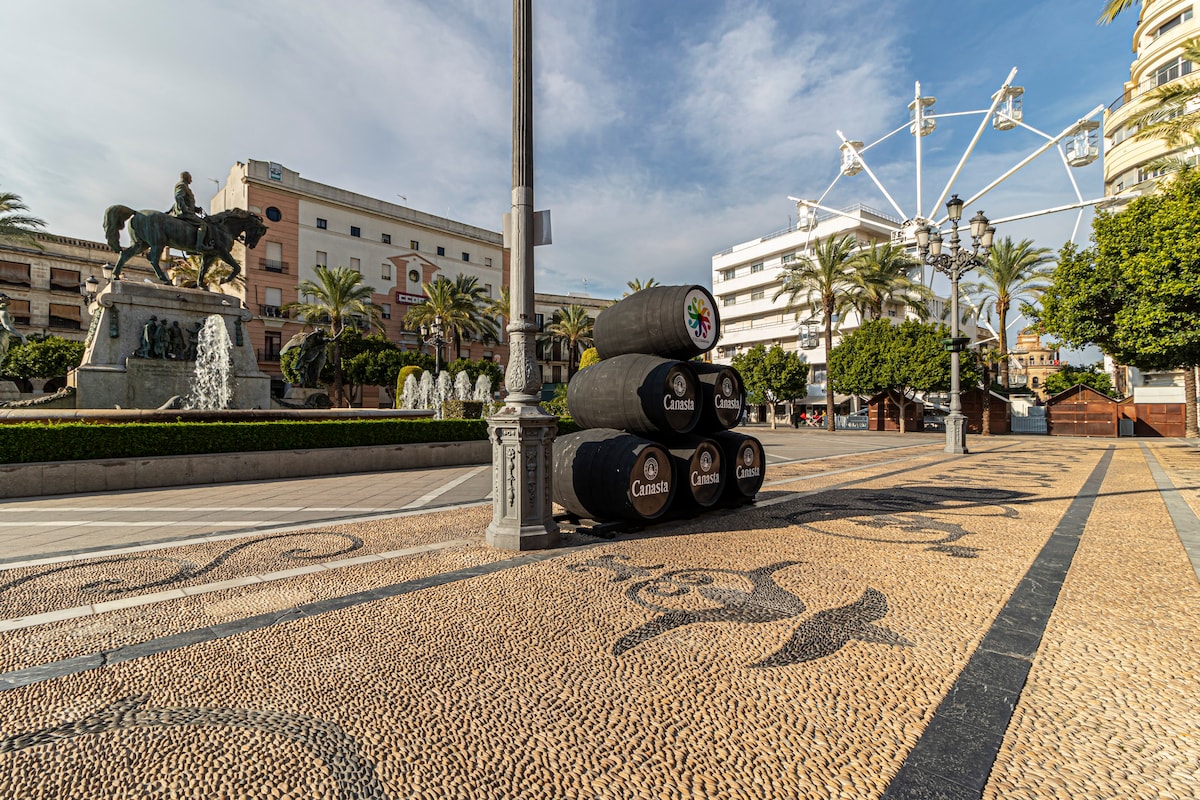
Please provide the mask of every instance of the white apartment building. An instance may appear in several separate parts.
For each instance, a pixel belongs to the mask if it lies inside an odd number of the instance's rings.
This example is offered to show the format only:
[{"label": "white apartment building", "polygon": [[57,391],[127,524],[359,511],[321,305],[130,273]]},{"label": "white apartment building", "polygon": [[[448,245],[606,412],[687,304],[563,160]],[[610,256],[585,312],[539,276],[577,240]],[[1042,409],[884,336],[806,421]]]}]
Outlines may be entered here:
[{"label": "white apartment building", "polygon": [[[806,305],[804,296],[798,297],[799,313],[787,309],[787,294],[776,299],[789,263],[807,254],[811,255],[816,242],[852,234],[862,246],[889,241],[902,226],[902,221],[888,214],[858,203],[840,213],[822,212],[814,218],[807,209],[801,209],[800,225],[736,245],[712,256],[712,286],[721,317],[721,335],[713,354],[715,363],[729,363],[735,355],[759,344],[782,347],[786,351],[797,352],[810,365],[808,406],[824,402],[827,356],[824,339],[823,309]],[[845,334],[857,329],[860,321],[852,310],[835,321],[834,346]],[[907,313],[902,305],[896,304],[884,310],[888,316],[903,319]],[[932,319],[941,319],[945,301],[938,299],[930,304]],[[920,279],[921,268],[917,268],[913,279]]]},{"label": "white apartment building", "polygon": [[[1200,149],[1191,143],[1174,146],[1160,139],[1134,140],[1137,129],[1130,120],[1145,110],[1145,96],[1157,88],[1184,79],[1196,79],[1197,66],[1182,55],[1184,45],[1189,40],[1200,36],[1200,21],[1196,17],[1194,0],[1143,0],[1132,42],[1133,60],[1121,96],[1109,106],[1104,117],[1104,188],[1106,197],[1130,191],[1144,194],[1153,190],[1164,171],[1151,165],[1156,160],[1168,156],[1188,159],[1195,163],[1200,156]],[[1182,400],[1184,371],[1146,372],[1117,364],[1105,355],[1105,369],[1112,375],[1115,387],[1124,395],[1132,394],[1137,387],[1173,388]]]},{"label": "white apartment building", "polygon": [[1194,14],[1194,0],[1143,0],[1132,42],[1133,58],[1129,79],[1124,85],[1122,94],[1105,111],[1104,183],[1106,197],[1133,190],[1147,191],[1162,173],[1149,165],[1163,156],[1197,157],[1195,145],[1172,146],[1161,140],[1133,140],[1137,130],[1129,121],[1145,110],[1145,96],[1157,88],[1191,76],[1197,67],[1181,55],[1185,42],[1200,35],[1200,22]]}]

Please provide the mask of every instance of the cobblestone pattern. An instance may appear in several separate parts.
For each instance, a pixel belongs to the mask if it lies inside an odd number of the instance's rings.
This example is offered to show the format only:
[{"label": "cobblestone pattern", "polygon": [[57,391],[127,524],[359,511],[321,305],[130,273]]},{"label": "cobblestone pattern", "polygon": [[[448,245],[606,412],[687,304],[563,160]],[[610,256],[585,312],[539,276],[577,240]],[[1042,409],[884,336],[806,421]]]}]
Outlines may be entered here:
[{"label": "cobblestone pattern", "polygon": [[1200,701],[1195,665],[1200,664],[1200,629],[1196,624],[1200,601],[1200,589],[1164,507],[1138,500],[1157,493],[1139,450],[1131,448],[1118,451],[1079,547],[993,771],[985,798],[1158,798],[1182,800],[1195,797],[1200,783]]},{"label": "cobblestone pattern", "polygon": [[1151,442],[1149,446],[1162,467],[1167,471],[1180,494],[1189,505],[1196,516],[1200,518],[1200,446],[1181,442],[1175,440],[1171,441]]},{"label": "cobblestone pattern", "polygon": [[[821,493],[818,514],[808,500],[709,515],[546,561],[14,689],[0,696],[0,797],[376,798],[873,798],[882,792],[1108,443],[1075,442],[1051,452],[1039,443],[1016,447],[1026,485],[1002,472],[1012,467],[1013,444],[982,446],[971,457],[924,465]],[[1079,624],[1100,626],[1096,639],[1055,631],[1056,640],[1103,653],[1110,668],[1143,643],[1136,596],[1115,598],[1126,606],[1110,613],[1108,569],[1125,575],[1118,560],[1079,580]],[[1087,660],[1075,652],[1045,668],[1046,692],[1030,709],[1051,709],[1010,752],[1021,754],[1053,744],[1060,714],[1073,737],[1124,695],[1107,693],[1104,672],[1081,697],[1091,710],[1072,718],[1056,675],[1074,675]],[[1016,761],[993,778],[992,796],[1034,796],[1037,777]],[[1175,682],[1113,688],[1138,695],[1118,708],[1180,706]],[[137,695],[140,713],[181,724],[111,729],[114,703]],[[1198,600],[1185,594],[1161,622],[1160,639],[1169,638],[1168,617],[1195,638]],[[1161,506],[1153,490],[1110,500],[1114,507],[1140,520]],[[1150,776],[1194,756],[1160,738],[1170,756],[1137,763]],[[81,736],[45,738],[80,722],[100,727]],[[949,499],[925,509],[915,499],[938,488]],[[1137,486],[1151,485],[1136,457],[1126,463]],[[1108,541],[1089,531],[1083,541],[1107,559]],[[343,594],[368,573],[346,570]],[[970,558],[938,549],[946,544],[973,548]],[[1097,737],[1122,734],[1115,718]],[[1174,668],[1196,664],[1193,649]],[[997,485],[1021,487],[1000,498]],[[328,738],[312,743],[316,724]],[[656,618],[683,622],[654,628]]]}]

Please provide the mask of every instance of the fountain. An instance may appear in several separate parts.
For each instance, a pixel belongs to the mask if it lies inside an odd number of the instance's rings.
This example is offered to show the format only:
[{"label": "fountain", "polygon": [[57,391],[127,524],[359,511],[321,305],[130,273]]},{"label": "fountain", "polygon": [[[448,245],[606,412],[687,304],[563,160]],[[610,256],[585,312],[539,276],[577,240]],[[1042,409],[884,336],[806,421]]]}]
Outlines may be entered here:
[{"label": "fountain", "polygon": [[470,401],[472,394],[472,388],[469,376],[465,371],[461,371],[455,376],[454,383],[453,398],[460,401]]},{"label": "fountain", "polygon": [[417,402],[419,390],[418,380],[415,374],[409,374],[406,379],[401,394],[399,408],[409,410],[417,408]]},{"label": "fountain", "polygon": [[492,381],[486,374],[480,374],[476,381],[473,394],[471,398],[473,401],[484,403],[485,407],[492,402]]},{"label": "fountain", "polygon": [[232,374],[230,353],[233,347],[222,318],[218,315],[211,315],[205,322],[198,335],[192,391],[185,401],[185,409],[216,410],[228,408],[233,396]]},{"label": "fountain", "polygon": [[429,371],[423,371],[419,380],[411,375],[407,378],[401,394],[400,408],[406,410],[433,409],[436,418],[441,418],[441,405],[445,400],[452,399],[481,402],[486,405],[492,401],[492,383],[490,377],[480,374],[472,388],[469,376],[465,371],[459,372],[452,381],[448,372],[440,372],[435,380]]}]

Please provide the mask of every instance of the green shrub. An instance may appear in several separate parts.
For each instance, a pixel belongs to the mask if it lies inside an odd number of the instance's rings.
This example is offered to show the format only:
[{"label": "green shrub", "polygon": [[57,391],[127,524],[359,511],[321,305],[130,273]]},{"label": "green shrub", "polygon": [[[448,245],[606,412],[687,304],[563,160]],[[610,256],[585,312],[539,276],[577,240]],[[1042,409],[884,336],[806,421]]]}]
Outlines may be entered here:
[{"label": "green shrub", "polygon": [[487,438],[487,422],[479,419],[386,419],[309,421],[131,423],[109,424],[73,423],[26,423],[0,426],[0,463],[24,463],[50,461],[151,457],[159,456],[344,447],[483,440]]},{"label": "green shrub", "polygon": [[479,401],[448,400],[442,403],[442,415],[444,419],[465,419],[476,420],[482,418],[484,404]]},{"label": "green shrub", "polygon": [[578,366],[580,370],[600,362],[601,360],[595,347],[589,347],[583,351]]}]

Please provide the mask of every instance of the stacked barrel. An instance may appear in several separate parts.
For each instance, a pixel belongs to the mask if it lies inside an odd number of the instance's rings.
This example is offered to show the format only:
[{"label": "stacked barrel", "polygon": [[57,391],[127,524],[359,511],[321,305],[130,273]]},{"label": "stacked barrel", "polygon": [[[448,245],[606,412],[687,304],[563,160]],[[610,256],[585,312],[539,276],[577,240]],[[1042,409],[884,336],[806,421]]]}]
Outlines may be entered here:
[{"label": "stacked barrel", "polygon": [[574,516],[602,521],[650,521],[668,514],[686,516],[719,506],[738,505],[752,501],[764,481],[764,458],[760,441],[732,430],[741,420],[745,405],[745,388],[740,374],[731,367],[687,360],[714,348],[719,336],[719,318],[712,295],[701,286],[655,286],[633,294],[598,314],[592,334],[601,361],[578,372],[569,382],[567,399],[570,416],[586,430],[556,438],[554,446],[554,500]]}]

